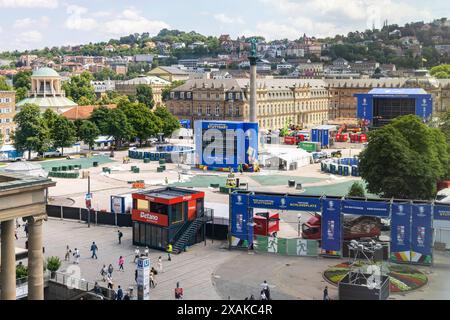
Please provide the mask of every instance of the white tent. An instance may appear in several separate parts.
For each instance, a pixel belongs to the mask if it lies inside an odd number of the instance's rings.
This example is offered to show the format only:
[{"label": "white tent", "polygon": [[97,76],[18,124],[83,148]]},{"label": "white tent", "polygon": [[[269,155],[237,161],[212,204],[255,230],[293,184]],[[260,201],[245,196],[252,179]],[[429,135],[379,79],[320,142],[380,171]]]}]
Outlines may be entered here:
[{"label": "white tent", "polygon": [[259,161],[262,166],[269,168],[279,169],[286,170],[295,170],[301,167],[311,164],[312,158],[311,154],[302,149],[294,148],[268,148],[267,153],[260,155]]},{"label": "white tent", "polygon": [[173,132],[172,137],[174,139],[192,139],[193,137],[193,131],[192,129],[180,128]]},{"label": "white tent", "polygon": [[38,164],[34,164],[24,161],[18,161],[20,162],[15,162],[8,165],[4,170],[7,172],[20,174],[33,176],[40,177],[46,177],[48,176],[47,171],[43,170],[42,166]]}]

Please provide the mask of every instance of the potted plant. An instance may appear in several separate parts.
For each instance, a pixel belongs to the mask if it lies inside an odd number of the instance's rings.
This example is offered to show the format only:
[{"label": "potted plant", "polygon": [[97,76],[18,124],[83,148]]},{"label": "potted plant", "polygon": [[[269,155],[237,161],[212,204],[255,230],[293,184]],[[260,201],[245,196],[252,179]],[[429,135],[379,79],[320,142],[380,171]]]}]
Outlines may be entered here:
[{"label": "potted plant", "polygon": [[55,275],[55,273],[61,266],[61,261],[58,257],[54,256],[47,258],[46,267],[51,273],[51,278],[53,279]]}]

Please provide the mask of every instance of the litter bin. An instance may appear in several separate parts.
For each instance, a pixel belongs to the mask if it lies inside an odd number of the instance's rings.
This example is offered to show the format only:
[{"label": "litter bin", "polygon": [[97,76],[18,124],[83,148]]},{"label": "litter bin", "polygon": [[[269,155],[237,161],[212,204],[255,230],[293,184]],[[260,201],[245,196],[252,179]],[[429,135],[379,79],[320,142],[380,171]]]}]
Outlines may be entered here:
[{"label": "litter bin", "polygon": [[93,162],[93,167],[98,167],[99,163],[96,161]]},{"label": "litter bin", "polygon": [[139,173],[140,171],[141,170],[137,167],[136,166],[133,170],[133,173]]},{"label": "litter bin", "polygon": [[161,167],[158,167],[157,170],[158,173],[164,172],[165,169]]},{"label": "litter bin", "polygon": [[288,180],[288,186],[292,188],[293,187],[295,187],[295,180]]},{"label": "litter bin", "polygon": [[161,159],[160,157],[159,162],[159,164],[165,164],[166,162],[166,160],[165,159]]},{"label": "litter bin", "polygon": [[150,158],[144,158],[144,163],[150,163]]}]

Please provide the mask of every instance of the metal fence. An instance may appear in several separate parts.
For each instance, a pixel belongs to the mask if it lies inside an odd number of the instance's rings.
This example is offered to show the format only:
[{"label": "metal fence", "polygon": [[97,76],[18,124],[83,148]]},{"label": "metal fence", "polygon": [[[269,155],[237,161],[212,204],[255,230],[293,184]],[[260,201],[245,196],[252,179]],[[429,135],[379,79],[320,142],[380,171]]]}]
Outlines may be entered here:
[{"label": "metal fence", "polygon": [[[74,289],[88,293],[89,292],[93,292],[95,288],[95,284],[66,273],[60,272],[54,272],[49,280],[62,285],[63,285],[71,289]],[[101,293],[102,296],[107,299],[115,299],[115,291],[104,287],[100,287]]]},{"label": "metal fence", "polygon": [[132,223],[131,214],[120,214],[108,212],[98,211],[90,211],[84,208],[68,207],[51,205],[47,205],[47,213],[49,217],[64,219],[75,220],[86,222],[88,222],[88,214],[90,214],[90,223],[94,224],[105,225],[109,225],[121,227],[131,227]]}]

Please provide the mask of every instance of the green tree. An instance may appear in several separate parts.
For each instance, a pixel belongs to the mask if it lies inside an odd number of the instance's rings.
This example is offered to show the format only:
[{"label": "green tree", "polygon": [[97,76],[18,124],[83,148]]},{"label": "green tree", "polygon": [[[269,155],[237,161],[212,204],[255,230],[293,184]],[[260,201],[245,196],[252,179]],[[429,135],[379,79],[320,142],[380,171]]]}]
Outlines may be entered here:
[{"label": "green tree", "polygon": [[64,152],[64,147],[71,147],[76,141],[76,128],[74,124],[66,118],[62,116],[58,116],[58,117],[50,128],[51,135],[53,142],[55,148],[61,147],[61,156]]},{"label": "green tree", "polygon": [[168,109],[164,106],[159,106],[155,109],[154,114],[161,120],[162,124],[162,131],[166,137],[170,136],[174,131],[180,128],[180,123],[178,119],[170,113]]},{"label": "green tree", "polygon": [[156,136],[162,129],[163,123],[160,118],[155,115],[145,104],[141,103],[128,103],[122,105],[119,107],[125,114],[127,118],[132,129],[132,133],[133,137],[139,138],[141,146],[148,138]]},{"label": "green tree", "polygon": [[24,87],[21,87],[16,89],[16,101],[18,102],[26,98],[27,97],[28,89]]},{"label": "green tree", "polygon": [[44,113],[43,112],[42,117],[45,122],[47,126],[50,130],[52,129],[56,121],[59,117],[58,114],[51,109],[46,109]]},{"label": "green tree", "polygon": [[136,98],[138,102],[145,104],[148,108],[152,109],[154,106],[154,101],[152,89],[150,86],[144,85],[138,85],[136,89]]},{"label": "green tree", "polygon": [[82,96],[78,101],[78,105],[83,106],[87,106],[92,104],[93,102],[92,100],[84,96]]},{"label": "green tree", "polygon": [[6,79],[5,77],[1,76],[0,77],[0,91],[10,91],[11,89],[11,87],[7,84]]},{"label": "green tree", "polygon": [[47,258],[45,266],[47,270],[52,271],[50,272],[55,272],[60,268],[62,263],[60,259],[58,257],[54,256]]},{"label": "green tree", "polygon": [[368,147],[360,155],[360,170],[362,178],[366,181],[369,192],[388,198],[392,197],[404,199],[422,199],[429,200],[435,196],[437,182],[447,176],[448,166],[448,148],[445,142],[444,135],[429,127],[416,116],[409,115],[397,118],[388,125],[370,133]]},{"label": "green tree", "polygon": [[18,88],[25,88],[28,90],[32,89],[31,88],[31,78],[32,72],[31,70],[27,70],[25,71],[21,71],[14,75],[13,78],[13,83],[14,87],[17,91]]},{"label": "green tree", "polygon": [[72,77],[69,81],[63,83],[62,88],[64,89],[67,96],[77,103],[78,103],[83,96],[85,98],[81,102],[89,101],[89,104],[93,104],[95,102],[96,98],[94,87],[92,86],[91,81],[93,79],[92,75],[88,72],[84,72],[80,75],[77,75]]},{"label": "green tree", "polygon": [[432,75],[436,77],[437,78],[450,78],[450,64],[442,64],[431,68],[430,73]]},{"label": "green tree", "polygon": [[79,128],[79,137],[83,142],[89,146],[89,150],[93,150],[92,149],[95,143],[95,139],[100,135],[100,131],[94,123],[88,120],[84,120]]},{"label": "green tree", "polygon": [[99,108],[95,108],[91,115],[89,120],[95,124],[100,131],[101,134],[108,134],[108,118],[109,120],[111,110],[104,106],[100,106]]},{"label": "green tree", "polygon": [[13,121],[16,123],[16,128],[13,139],[15,148],[20,151],[28,151],[28,159],[31,160],[31,151],[40,152],[47,151],[50,146],[50,133],[45,121],[41,115],[40,112],[39,106],[32,104],[27,104],[22,107],[21,111],[16,114]]},{"label": "green tree", "polygon": [[365,196],[365,190],[363,184],[360,182],[354,182],[349,189],[347,196],[352,197],[359,197],[364,198]]},{"label": "green tree", "polygon": [[120,147],[123,141],[130,139],[133,134],[133,129],[130,124],[124,112],[119,108],[109,110],[109,114],[106,123],[106,134],[114,137],[116,147]]}]

